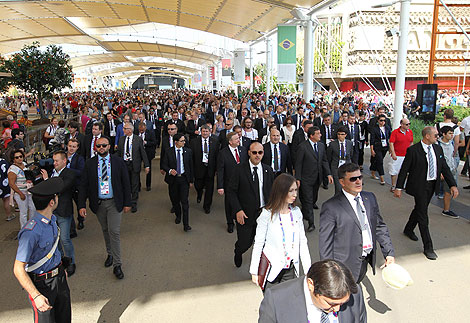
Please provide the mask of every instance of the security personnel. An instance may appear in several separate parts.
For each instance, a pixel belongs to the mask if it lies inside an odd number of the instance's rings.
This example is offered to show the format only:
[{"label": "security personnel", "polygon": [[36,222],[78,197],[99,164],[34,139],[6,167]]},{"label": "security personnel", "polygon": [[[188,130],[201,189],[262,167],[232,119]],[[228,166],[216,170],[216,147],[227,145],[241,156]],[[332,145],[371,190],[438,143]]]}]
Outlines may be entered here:
[{"label": "security personnel", "polygon": [[56,222],[56,216],[52,214],[58,205],[58,193],[62,191],[64,184],[62,178],[55,177],[44,181],[29,189],[37,211],[34,216],[21,230],[18,235],[19,244],[14,265],[14,274],[20,284],[27,292],[33,308],[34,322],[71,322],[71,310],[70,291],[66,279],[65,268],[69,265],[61,261],[61,255],[58,248],[59,232]]}]

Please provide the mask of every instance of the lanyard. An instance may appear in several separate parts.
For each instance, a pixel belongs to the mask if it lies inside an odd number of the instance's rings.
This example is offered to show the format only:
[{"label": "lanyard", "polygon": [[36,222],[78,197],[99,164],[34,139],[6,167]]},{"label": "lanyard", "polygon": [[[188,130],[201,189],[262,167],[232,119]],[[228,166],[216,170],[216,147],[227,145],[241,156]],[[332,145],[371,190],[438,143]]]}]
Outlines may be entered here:
[{"label": "lanyard", "polygon": [[[283,236],[283,243],[284,253],[286,260],[290,262],[291,258],[288,255],[286,248],[286,238],[284,228],[282,222],[281,215],[279,212],[279,219],[282,232]],[[294,240],[295,234],[293,217],[291,209],[290,210],[290,217],[293,230],[292,237],[292,250],[294,250]]]},{"label": "lanyard", "polygon": [[[101,166],[102,158],[98,158],[98,175],[100,179],[100,182],[102,182],[102,175]],[[107,167],[107,169],[109,173],[110,174],[111,170],[111,166],[110,157],[108,154]],[[110,176],[110,175],[108,175],[108,179]],[[107,158],[106,156],[105,158]]]}]

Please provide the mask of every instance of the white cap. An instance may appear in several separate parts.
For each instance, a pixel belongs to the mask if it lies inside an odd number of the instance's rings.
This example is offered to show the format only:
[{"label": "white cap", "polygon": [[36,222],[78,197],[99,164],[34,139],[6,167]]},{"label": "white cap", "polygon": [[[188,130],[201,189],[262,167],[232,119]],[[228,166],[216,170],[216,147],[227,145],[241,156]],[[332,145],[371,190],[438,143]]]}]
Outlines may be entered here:
[{"label": "white cap", "polygon": [[397,290],[403,289],[404,287],[412,285],[413,281],[409,273],[401,266],[395,263],[394,263],[385,267],[382,271],[382,277],[386,284],[390,287]]}]

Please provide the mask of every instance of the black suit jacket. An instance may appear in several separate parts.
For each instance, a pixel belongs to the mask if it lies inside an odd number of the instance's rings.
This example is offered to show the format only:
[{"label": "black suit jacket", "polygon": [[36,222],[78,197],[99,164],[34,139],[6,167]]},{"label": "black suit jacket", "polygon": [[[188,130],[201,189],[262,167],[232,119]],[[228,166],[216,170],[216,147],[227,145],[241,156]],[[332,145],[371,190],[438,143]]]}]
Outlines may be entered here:
[{"label": "black suit jacket", "polygon": [[[340,157],[340,144],[338,140],[334,140],[336,141],[331,142],[329,146],[327,148],[327,156],[330,166],[330,168],[331,172],[336,174],[338,169]],[[345,156],[342,158],[347,162],[345,163],[350,163],[352,158],[353,153],[353,149],[354,149],[351,141],[349,140],[345,140]]]},{"label": "black suit jacket", "polygon": [[317,143],[318,151],[318,156],[314,151],[309,139],[300,144],[297,151],[295,169],[296,170],[295,175],[296,179],[301,181],[302,186],[302,182],[310,184],[314,184],[318,181],[322,181],[323,177],[331,174],[326,152],[326,148],[324,144],[320,142]]},{"label": "black suit jacket", "polygon": [[[231,177],[233,176],[235,169],[237,165],[236,161],[229,147],[224,147],[226,148],[221,149],[219,155],[217,159],[217,189],[228,189],[228,185]],[[247,152],[247,148],[243,147],[237,147],[240,158],[240,163],[245,162],[248,158]]]},{"label": "black suit jacket", "polygon": [[[82,156],[87,160],[91,158],[91,146],[93,139],[94,136],[91,134],[87,135],[86,135],[84,139],[84,143],[82,152]],[[100,136],[99,138],[101,138]]]},{"label": "black suit jacket", "polygon": [[63,190],[59,194],[58,200],[58,204],[57,208],[52,212],[56,215],[63,217],[68,217],[73,216],[73,205],[72,198],[76,188],[76,177],[74,171],[66,167],[60,172],[59,177],[63,180],[64,184]]},{"label": "black suit jacket", "polygon": [[[145,168],[150,167],[149,159],[147,157],[142,139],[133,133],[132,138],[132,153],[131,151],[132,159],[132,166],[134,172],[141,172],[141,165],[143,161]],[[124,158],[125,152],[125,143],[127,136],[124,136],[119,139],[118,148],[116,154],[120,157]]]},{"label": "black suit jacket", "polygon": [[178,119],[175,121],[172,119],[166,121],[163,127],[163,136],[168,136],[168,129],[167,129],[169,124],[176,124],[178,133],[185,133],[185,125],[183,121],[179,119]]},{"label": "black suit jacket", "polygon": [[[127,166],[121,157],[114,155],[110,155],[111,160],[111,183],[113,190],[114,203],[118,212],[122,211],[124,207],[131,207],[131,196],[130,183]],[[82,175],[82,179],[79,191],[78,208],[85,208],[87,198],[89,201],[89,208],[96,214],[99,206],[98,193],[98,156],[96,156],[86,161]]]},{"label": "black suit jacket", "polygon": [[[297,130],[301,128],[302,124],[302,122],[305,118],[303,115],[301,118],[299,114],[295,114],[291,116],[293,124]],[[300,120],[299,125],[298,122],[299,118]]]},{"label": "black suit jacket", "polygon": [[[321,140],[326,146],[327,133],[327,129],[326,125],[322,124],[321,126],[320,124]],[[337,127],[333,125],[330,125],[330,138],[327,139],[333,140],[337,138],[336,133]]]},{"label": "black suit jacket", "polygon": [[195,134],[195,130],[196,132],[202,125],[206,123],[203,119],[200,118],[196,120],[197,122],[196,126],[194,122],[191,118],[191,120],[188,120],[187,125],[185,130],[186,134],[188,134],[190,139],[193,139],[197,137],[198,135]]},{"label": "black suit jacket", "polygon": [[[75,139],[76,138],[79,142],[79,147],[77,151],[77,153],[83,156],[84,156],[85,152],[84,151],[85,140],[85,136],[81,133],[77,131]],[[67,133],[65,136],[64,144],[65,142],[65,146],[66,148],[70,139],[70,133]]]},{"label": "black suit jacket", "polygon": [[[396,188],[403,189],[406,179],[406,192],[414,197],[424,193],[423,190],[423,185],[426,183],[427,179],[428,164],[427,155],[424,150],[420,141],[408,148],[401,168],[398,176]],[[449,187],[456,186],[456,183],[448,166],[445,160],[444,154],[441,146],[434,144],[431,146],[433,147],[437,162],[437,179],[435,182],[435,192],[439,192],[440,182],[440,175],[442,174]]]},{"label": "black suit jacket", "polygon": [[150,164],[152,159],[155,157],[156,144],[156,140],[155,133],[152,129],[146,129],[145,132],[145,138],[144,149],[145,151]]},{"label": "black suit jacket", "polygon": [[280,130],[280,128],[283,124],[284,120],[287,118],[286,115],[281,114],[281,116],[280,116],[276,113],[275,115],[274,113],[273,119],[274,117],[274,122],[276,125],[278,130],[279,128]]},{"label": "black suit jacket", "polygon": [[254,127],[260,134],[261,130],[267,127],[267,123],[266,121],[266,126],[264,126],[264,120],[266,119],[262,118],[256,118],[254,123]]},{"label": "black suit jacket", "polygon": [[80,185],[82,172],[85,166],[85,160],[77,151],[73,156],[70,162],[69,167],[73,172],[74,170],[76,181],[76,188],[77,190]]},{"label": "black suit jacket", "polygon": [[364,137],[365,142],[369,142],[369,136],[368,125],[367,121],[361,121],[363,122],[358,122],[358,125],[360,132]]},{"label": "black suit jacket", "polygon": [[[165,179],[166,184],[172,184],[175,180],[176,176],[170,175],[169,171],[172,169],[177,170],[177,164],[175,147],[171,147],[165,154],[162,164],[162,169],[166,172]],[[185,171],[183,175],[189,183],[194,183],[194,177],[192,157],[192,153],[190,148],[184,147],[183,148],[182,156],[183,154],[184,171]]]},{"label": "black suit jacket", "polygon": [[359,141],[360,129],[358,124],[356,122],[353,126],[354,132],[354,139],[352,136],[351,130],[351,126],[352,125],[348,124],[347,129],[347,134],[346,139],[347,139],[351,140],[354,144],[356,146]]},{"label": "black suit jacket", "polygon": [[305,133],[303,129],[304,128],[300,128],[295,131],[292,138],[291,150],[292,154],[292,159],[294,167],[295,169],[296,165],[296,160],[298,148],[301,143],[305,141],[306,141]]},{"label": "black suit jacket", "polygon": [[[354,210],[343,192],[341,192],[323,203],[320,215],[319,246],[320,260],[329,259],[333,259],[344,263],[351,271],[356,281],[359,277],[362,261],[362,233],[359,221]],[[363,201],[372,235],[373,248],[371,252],[370,263],[375,275],[376,252],[377,242],[380,244],[384,258],[388,256],[395,256],[394,250],[388,229],[381,216],[376,198],[373,193],[363,191],[360,193]]]},{"label": "black suit jacket", "polygon": [[391,133],[391,128],[387,126],[385,126],[385,138],[387,142],[387,146],[386,147],[382,147],[381,137],[381,133],[380,129],[378,125],[375,125],[377,126],[371,128],[370,131],[370,145],[374,147],[374,149],[379,148],[381,148],[388,149],[389,145],[389,141]]},{"label": "black suit jacket", "polygon": [[[280,172],[284,173],[289,172],[287,173],[292,174],[292,161],[290,153],[288,146],[281,142],[279,142],[279,147],[281,158],[280,168]],[[262,161],[262,163],[271,166],[272,163],[273,153],[271,149],[271,143],[269,142],[265,144],[264,145],[264,153]]]},{"label": "black suit jacket", "polygon": [[[237,166],[229,183],[228,197],[234,214],[242,210],[246,213],[247,219],[245,219],[245,223],[254,224],[259,214],[260,205],[255,197],[260,193],[256,191],[249,162],[245,161]],[[274,179],[274,175],[270,166],[261,163],[257,166],[262,166],[263,180],[263,194],[265,203],[269,202],[268,201]]]},{"label": "black suit jacket", "polygon": [[[102,122],[104,126],[103,130],[103,134],[108,137],[112,137],[110,135],[111,128],[109,122],[110,124],[110,121],[106,119],[102,121]],[[117,126],[122,123],[117,119],[114,119],[113,122],[115,127],[115,131],[117,134]]]},{"label": "black suit jacket", "polygon": [[204,165],[202,161],[203,154],[202,139],[203,138],[199,136],[192,141],[191,142],[191,150],[193,154],[194,176],[198,179],[204,178],[205,174],[205,169],[207,168],[209,178],[210,177],[214,177],[216,172],[217,162],[217,157],[219,153],[219,146],[218,139],[211,135],[208,139],[208,147],[209,151],[208,162],[207,166]]},{"label": "black suit jacket", "polygon": [[[160,169],[164,169],[162,167],[162,163],[165,155],[170,148],[170,136],[168,135],[163,137],[162,137],[161,141],[160,160]],[[174,140],[173,143],[174,145]]]}]

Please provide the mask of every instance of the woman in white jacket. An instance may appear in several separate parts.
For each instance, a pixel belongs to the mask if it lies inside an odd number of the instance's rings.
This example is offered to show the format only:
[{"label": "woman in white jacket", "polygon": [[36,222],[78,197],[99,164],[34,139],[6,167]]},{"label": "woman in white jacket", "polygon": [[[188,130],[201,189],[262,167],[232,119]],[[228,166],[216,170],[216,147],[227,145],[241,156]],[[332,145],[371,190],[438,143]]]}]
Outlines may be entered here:
[{"label": "woman in white jacket", "polygon": [[300,261],[302,262],[303,272],[307,273],[311,265],[311,260],[304,229],[302,213],[298,207],[293,206],[298,194],[298,189],[295,178],[288,174],[282,174],[274,181],[268,203],[266,204],[257,220],[257,227],[250,268],[253,283],[259,286],[258,279],[258,270],[261,254],[264,253],[272,265],[267,275],[265,289],[277,284],[298,277],[300,273]]}]

